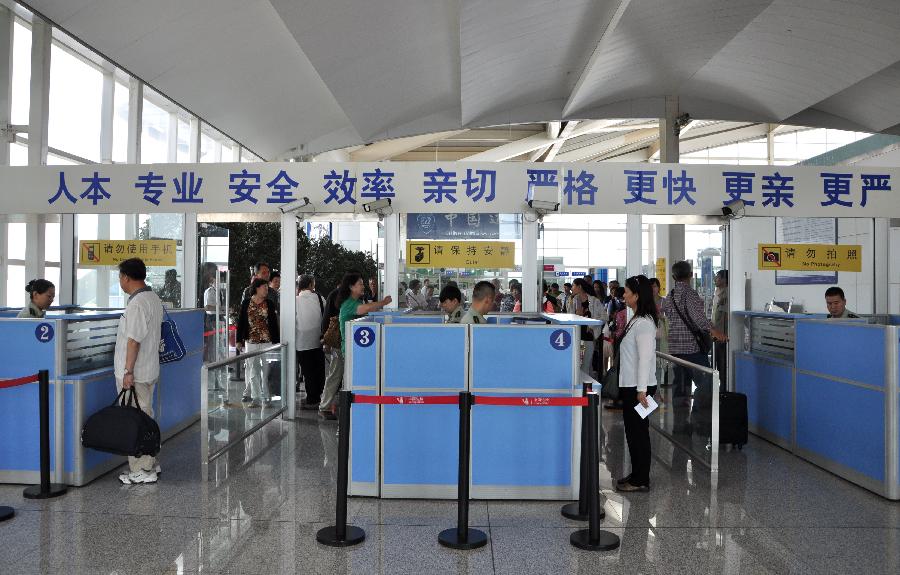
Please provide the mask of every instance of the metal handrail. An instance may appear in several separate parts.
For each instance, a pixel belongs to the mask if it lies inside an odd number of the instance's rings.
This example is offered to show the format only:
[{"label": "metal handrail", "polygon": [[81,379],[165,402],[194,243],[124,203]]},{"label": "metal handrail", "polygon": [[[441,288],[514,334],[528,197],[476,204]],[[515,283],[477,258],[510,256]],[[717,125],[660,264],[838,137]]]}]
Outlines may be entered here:
[{"label": "metal handrail", "polygon": [[248,353],[244,353],[228,358],[214,362],[204,364],[203,367],[209,370],[218,368],[249,359],[256,356],[275,351],[287,346],[287,343],[278,343],[266,348],[265,348]]},{"label": "metal handrail", "polygon": [[657,351],[656,353],[657,357],[661,358],[673,363],[708,374],[712,375],[717,373],[717,370],[706,366],[695,364],[674,356]]}]

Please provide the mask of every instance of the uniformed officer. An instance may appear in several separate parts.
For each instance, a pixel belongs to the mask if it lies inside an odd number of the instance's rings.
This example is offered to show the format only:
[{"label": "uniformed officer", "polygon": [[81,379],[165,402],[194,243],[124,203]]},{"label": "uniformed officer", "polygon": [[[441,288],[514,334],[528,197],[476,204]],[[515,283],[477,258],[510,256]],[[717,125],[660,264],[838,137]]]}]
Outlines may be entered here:
[{"label": "uniformed officer", "polygon": [[495,290],[493,285],[487,281],[480,281],[474,286],[471,306],[462,318],[460,323],[467,324],[486,324],[487,322],[483,314],[488,313],[492,310],[494,302]]},{"label": "uniformed officer", "polygon": [[439,295],[440,307],[445,312],[444,319],[444,323],[460,323],[463,316],[463,308],[461,303],[462,297],[461,292],[456,285],[446,285],[441,291]]}]

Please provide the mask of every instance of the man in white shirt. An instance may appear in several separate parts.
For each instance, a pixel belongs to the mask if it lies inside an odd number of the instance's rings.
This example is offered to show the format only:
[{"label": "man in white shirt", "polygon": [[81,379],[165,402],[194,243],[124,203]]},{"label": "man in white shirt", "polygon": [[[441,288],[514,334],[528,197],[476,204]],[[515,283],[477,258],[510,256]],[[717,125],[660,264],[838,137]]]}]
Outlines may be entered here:
[{"label": "man in white shirt", "polygon": [[297,361],[304,379],[306,391],[306,398],[300,409],[318,409],[325,382],[325,358],[321,341],[322,334],[321,328],[325,305],[323,299],[315,291],[315,279],[308,275],[302,275],[298,281],[298,289],[299,293],[296,299],[296,330],[295,345]]},{"label": "man in white shirt", "polygon": [[[125,310],[119,320],[114,357],[114,372],[118,391],[133,389],[141,409],[150,417],[154,416],[152,400],[160,375],[159,352],[163,311],[160,299],[145,282],[146,276],[146,267],[143,261],[137,258],[132,258],[119,263],[119,282],[123,291],[129,295]],[[129,471],[121,474],[118,479],[125,484],[156,483],[161,470],[155,457],[146,455],[139,458],[128,457]]]}]

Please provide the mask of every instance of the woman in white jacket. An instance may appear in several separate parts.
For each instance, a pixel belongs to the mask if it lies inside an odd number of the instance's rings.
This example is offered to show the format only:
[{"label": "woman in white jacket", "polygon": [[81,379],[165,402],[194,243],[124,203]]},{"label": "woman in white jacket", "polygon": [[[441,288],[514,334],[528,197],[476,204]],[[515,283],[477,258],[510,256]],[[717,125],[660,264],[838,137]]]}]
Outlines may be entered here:
[{"label": "woman in white jacket", "polygon": [[630,474],[617,482],[616,490],[627,492],[648,492],[650,487],[649,477],[651,458],[651,448],[648,419],[642,419],[635,409],[638,404],[648,407],[647,397],[656,394],[656,338],[658,314],[650,282],[644,275],[626,279],[624,303],[633,311],[633,316],[626,326],[625,333],[619,341],[619,380],[620,396],[623,402],[623,417],[632,470]]}]

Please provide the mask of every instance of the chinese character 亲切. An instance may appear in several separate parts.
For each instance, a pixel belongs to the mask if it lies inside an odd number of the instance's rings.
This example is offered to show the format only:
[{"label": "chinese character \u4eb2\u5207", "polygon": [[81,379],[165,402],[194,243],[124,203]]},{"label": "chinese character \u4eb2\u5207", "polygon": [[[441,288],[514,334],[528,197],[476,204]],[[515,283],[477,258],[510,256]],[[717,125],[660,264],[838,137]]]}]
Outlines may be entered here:
[{"label": "chinese character \u4eb2\u5207", "polygon": [[462,181],[467,197],[471,198],[473,202],[480,202],[483,198],[485,203],[490,203],[495,199],[496,177],[496,170],[466,169],[466,178]]},{"label": "chinese character \u4eb2\u5207", "polygon": [[761,187],[764,199],[763,206],[771,206],[776,208],[780,207],[782,203],[790,207],[794,207],[793,198],[793,193],[794,187],[792,183],[795,177],[791,176],[782,176],[777,170],[773,175],[769,176],[764,175],[762,178],[765,182]]},{"label": "chinese character \u4eb2\u5207", "polygon": [[426,196],[423,202],[443,203],[444,197],[451,203],[457,203],[455,196],[457,190],[456,171],[445,171],[441,168],[437,168],[435,172],[425,172],[423,176],[427,179],[423,182],[423,190]]}]

